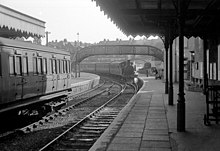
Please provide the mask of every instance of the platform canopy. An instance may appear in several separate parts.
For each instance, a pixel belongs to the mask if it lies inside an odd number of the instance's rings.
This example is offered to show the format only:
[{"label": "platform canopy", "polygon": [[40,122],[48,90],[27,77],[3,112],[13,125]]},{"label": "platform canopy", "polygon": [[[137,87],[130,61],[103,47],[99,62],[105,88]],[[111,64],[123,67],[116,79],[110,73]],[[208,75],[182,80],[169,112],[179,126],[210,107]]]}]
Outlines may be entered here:
[{"label": "platform canopy", "polygon": [[25,38],[32,37],[43,37],[45,34],[45,22],[43,21],[30,16],[17,11],[2,5],[0,5],[0,37],[12,38],[19,37],[27,37]]},{"label": "platform canopy", "polygon": [[[171,28],[173,35],[178,35],[178,15],[179,17],[178,2],[180,0],[91,0],[96,2],[96,3],[113,22],[121,29],[124,34],[133,36],[140,35],[140,36],[145,35],[165,35]],[[182,5],[181,3],[181,8],[185,21],[184,31],[184,35],[188,37],[195,36],[207,36],[212,37],[220,34],[220,0],[184,0]]]}]

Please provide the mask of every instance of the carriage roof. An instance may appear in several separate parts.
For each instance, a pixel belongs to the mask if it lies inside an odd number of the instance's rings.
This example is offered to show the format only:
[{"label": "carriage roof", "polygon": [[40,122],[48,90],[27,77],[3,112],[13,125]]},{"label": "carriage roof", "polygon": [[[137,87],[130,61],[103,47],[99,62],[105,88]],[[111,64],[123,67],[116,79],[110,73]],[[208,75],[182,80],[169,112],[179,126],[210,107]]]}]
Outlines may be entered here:
[{"label": "carriage roof", "polygon": [[70,53],[69,52],[65,50],[57,49],[41,45],[34,44],[29,42],[14,40],[9,39],[0,37],[0,47],[4,46],[9,47],[11,47],[20,49],[24,49],[35,50],[45,52],[57,53],[66,55],[70,55]]}]

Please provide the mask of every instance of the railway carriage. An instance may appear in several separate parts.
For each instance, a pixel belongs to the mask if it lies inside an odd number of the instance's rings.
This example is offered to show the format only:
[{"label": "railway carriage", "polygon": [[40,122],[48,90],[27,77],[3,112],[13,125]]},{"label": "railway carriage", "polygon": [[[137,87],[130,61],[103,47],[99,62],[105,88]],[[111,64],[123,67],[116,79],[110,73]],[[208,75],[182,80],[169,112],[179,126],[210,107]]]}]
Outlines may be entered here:
[{"label": "railway carriage", "polygon": [[[81,71],[95,72],[100,73],[107,73],[115,75],[118,75],[123,77],[124,76],[124,72],[126,65],[126,61],[121,61],[123,62],[110,62],[112,63],[107,62],[103,62],[89,63],[81,63],[80,66]],[[131,76],[135,76],[133,75],[128,75]],[[132,73],[134,72],[133,70]]]},{"label": "railway carriage", "polygon": [[0,38],[0,109],[3,105],[19,102],[26,99],[45,95],[57,92],[66,90],[70,88],[71,81],[70,64],[70,56],[69,52],[62,50],[55,49],[48,47],[33,44],[28,42],[24,42],[18,41],[2,38]]},{"label": "railway carriage", "polygon": [[112,62],[110,65],[110,73],[116,75],[121,75],[119,76],[123,75],[123,71],[126,64],[124,63],[126,62]]},{"label": "railway carriage", "polygon": [[110,73],[110,63],[96,63],[95,67],[96,71],[95,69],[96,72],[106,73]]},{"label": "railway carriage", "polygon": [[96,70],[96,63],[91,63],[93,62],[89,63],[81,63],[80,66],[80,70],[83,71],[95,72]]}]

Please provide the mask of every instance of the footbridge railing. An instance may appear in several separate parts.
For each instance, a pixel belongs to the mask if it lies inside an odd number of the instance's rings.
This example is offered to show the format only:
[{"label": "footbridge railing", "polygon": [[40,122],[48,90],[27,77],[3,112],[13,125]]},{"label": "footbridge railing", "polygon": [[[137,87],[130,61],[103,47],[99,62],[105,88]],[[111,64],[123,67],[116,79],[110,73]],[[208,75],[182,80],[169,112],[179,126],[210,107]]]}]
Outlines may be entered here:
[{"label": "footbridge railing", "polygon": [[161,50],[153,46],[147,45],[91,45],[93,46],[86,47],[79,50],[76,55],[74,59],[75,59],[74,61],[78,63],[90,56],[101,55],[146,55],[153,56],[157,58],[162,61],[164,61],[164,52]]}]

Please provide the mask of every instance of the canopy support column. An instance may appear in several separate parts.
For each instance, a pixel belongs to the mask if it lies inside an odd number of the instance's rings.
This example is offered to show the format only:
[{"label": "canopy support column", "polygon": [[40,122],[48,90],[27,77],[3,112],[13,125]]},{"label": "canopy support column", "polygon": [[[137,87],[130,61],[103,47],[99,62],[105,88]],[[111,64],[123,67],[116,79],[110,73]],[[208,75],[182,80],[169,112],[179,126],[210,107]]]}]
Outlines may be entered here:
[{"label": "canopy support column", "polygon": [[172,40],[171,35],[169,39],[171,41],[169,42],[170,48],[170,59],[169,57],[170,62],[169,60],[170,65],[168,66],[170,66],[169,75],[170,75],[169,80],[169,96],[168,105],[173,105],[173,56],[172,58],[173,54],[172,50],[173,38]]},{"label": "canopy support column", "polygon": [[169,48],[168,38],[169,37],[165,36],[165,49],[166,55],[165,53],[166,56],[165,57],[166,69],[165,78],[166,76],[165,81],[165,94],[168,94],[168,46]]},{"label": "canopy support column", "polygon": [[178,3],[178,22],[179,40],[179,88],[177,108],[177,131],[182,132],[186,131],[185,130],[185,109],[184,84],[184,21],[185,23],[184,16],[184,0],[179,0]]},{"label": "canopy support column", "polygon": [[207,41],[206,36],[203,40],[203,94],[206,94],[206,90],[208,85],[208,81],[207,70]]}]

